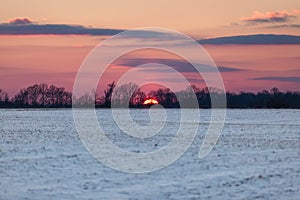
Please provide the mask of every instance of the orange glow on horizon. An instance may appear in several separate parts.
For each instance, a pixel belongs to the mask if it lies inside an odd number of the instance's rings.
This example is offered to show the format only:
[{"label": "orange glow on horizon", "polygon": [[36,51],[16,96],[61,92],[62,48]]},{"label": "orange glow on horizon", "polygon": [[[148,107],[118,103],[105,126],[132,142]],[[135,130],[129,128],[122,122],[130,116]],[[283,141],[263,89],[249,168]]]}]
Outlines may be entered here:
[{"label": "orange glow on horizon", "polygon": [[152,98],[145,100],[143,103],[143,105],[151,105],[158,104],[158,101],[154,99],[150,99]]}]

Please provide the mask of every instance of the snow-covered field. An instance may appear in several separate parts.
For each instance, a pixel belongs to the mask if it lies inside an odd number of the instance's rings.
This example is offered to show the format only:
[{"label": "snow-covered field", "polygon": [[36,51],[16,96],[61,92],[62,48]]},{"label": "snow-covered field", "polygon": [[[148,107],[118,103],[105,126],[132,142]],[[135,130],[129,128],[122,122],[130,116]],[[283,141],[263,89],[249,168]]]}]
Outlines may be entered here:
[{"label": "snow-covered field", "polygon": [[[205,158],[201,160],[197,155],[206,130],[210,112],[209,110],[201,110],[200,128],[192,145],[183,156],[170,166],[151,173],[139,174],[126,173],[109,168],[90,155],[83,145],[76,131],[71,110],[56,110],[0,110],[0,199],[200,199],[210,198],[215,199],[299,199],[300,195],[300,110],[228,110],[226,122],[221,137],[211,153]],[[135,152],[145,152],[161,148],[169,142],[178,126],[178,110],[174,109],[166,111],[169,113],[165,127],[160,134],[148,139],[140,141],[127,136],[120,131],[110,119],[110,110],[97,110],[98,120],[103,124],[109,138],[120,147]],[[132,116],[137,121],[147,122],[147,110],[132,110]]]}]

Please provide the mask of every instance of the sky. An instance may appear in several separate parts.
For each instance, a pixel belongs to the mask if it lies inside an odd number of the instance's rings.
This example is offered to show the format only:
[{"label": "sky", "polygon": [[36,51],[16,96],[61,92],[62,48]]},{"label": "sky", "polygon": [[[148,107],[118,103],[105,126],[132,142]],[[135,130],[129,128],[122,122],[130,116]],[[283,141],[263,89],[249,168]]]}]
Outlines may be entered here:
[{"label": "sky", "polygon": [[[62,86],[71,91],[78,69],[92,49],[101,42],[110,37],[125,30],[143,27],[161,27],[178,31],[200,42],[208,38],[217,38],[229,36],[263,34],[287,35],[300,36],[300,0],[256,0],[249,2],[237,0],[221,1],[217,0],[203,1],[199,0],[191,1],[168,1],[164,0],[158,1],[101,1],[97,0],[81,1],[57,1],[12,0],[2,2],[0,9],[0,88],[12,95],[16,94],[20,89],[35,83],[44,83]],[[219,69],[223,78],[226,90],[238,92],[242,90],[255,91],[277,87],[282,90],[300,90],[300,55],[299,57],[300,47],[299,37],[288,39],[281,37],[270,39],[271,35],[265,35],[262,40],[257,37],[247,38],[243,38],[240,43],[236,37],[232,37],[229,43],[224,44],[224,39],[215,43],[203,43],[203,47],[209,54]],[[133,65],[155,61],[171,65],[175,69],[183,74],[194,84],[203,85],[194,72],[187,70],[188,66],[180,59],[161,52],[145,51],[124,56],[122,60],[116,61],[102,81],[105,84],[116,79]],[[173,82],[172,84],[178,85],[171,75],[157,70],[148,71],[147,76],[161,80]],[[265,41],[269,39],[271,43],[265,44]]]}]

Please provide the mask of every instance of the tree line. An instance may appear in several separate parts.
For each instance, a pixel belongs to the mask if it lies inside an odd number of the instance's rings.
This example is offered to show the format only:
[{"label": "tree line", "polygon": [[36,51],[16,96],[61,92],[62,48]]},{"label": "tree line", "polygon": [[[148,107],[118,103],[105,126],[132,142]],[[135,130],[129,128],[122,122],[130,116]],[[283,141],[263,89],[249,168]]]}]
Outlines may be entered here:
[{"label": "tree line", "polygon": [[[137,84],[133,83],[129,83],[116,87],[115,81],[109,84],[108,84],[102,95],[95,92],[86,93],[86,94],[80,97],[72,97],[72,92],[66,91],[64,87],[57,87],[53,85],[48,86],[47,84],[36,84],[20,90],[17,94],[10,98],[6,92],[0,89],[0,108],[72,108],[72,103],[79,107],[87,107],[94,106],[97,108],[125,107],[138,108],[143,108],[148,107],[142,104],[145,100],[150,98],[155,99],[165,108],[187,108],[191,107],[190,101],[191,103],[195,99],[195,94],[199,108],[211,108],[211,98],[217,98],[221,95],[225,95],[220,90],[213,88],[200,88],[194,85],[178,92],[173,92],[167,88],[163,88],[146,93],[141,90]],[[264,90],[256,93],[243,91],[238,93],[230,92],[226,92],[227,108],[291,108],[300,109],[300,92],[296,91],[289,91],[285,92],[281,91],[277,88],[273,88],[269,90]]]}]

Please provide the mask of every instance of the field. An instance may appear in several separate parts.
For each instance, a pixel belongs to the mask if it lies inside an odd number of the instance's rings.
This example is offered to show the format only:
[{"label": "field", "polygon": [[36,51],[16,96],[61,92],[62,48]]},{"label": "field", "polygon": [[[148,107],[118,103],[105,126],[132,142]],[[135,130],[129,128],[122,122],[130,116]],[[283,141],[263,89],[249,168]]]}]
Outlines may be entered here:
[{"label": "field", "polygon": [[[76,131],[71,109],[29,110],[4,110],[0,111],[0,199],[164,199],[191,199],[195,198],[232,199],[298,199],[300,195],[300,110],[252,110],[227,110],[227,117],[222,134],[217,144],[207,157],[199,159],[197,155],[209,121],[210,110],[201,110],[200,127],[193,143],[183,156],[170,166],[150,173],[135,174],[122,172],[108,167],[97,160],[85,149]],[[165,126],[160,133],[152,138],[141,141],[134,139],[122,133],[110,119],[110,110],[102,109],[96,111],[100,123],[104,124],[107,135],[116,145],[134,152],[145,152],[161,148],[169,142],[178,126],[178,110],[172,109],[167,111],[168,115]],[[136,121],[147,122],[147,110],[132,109],[131,114]]]}]

